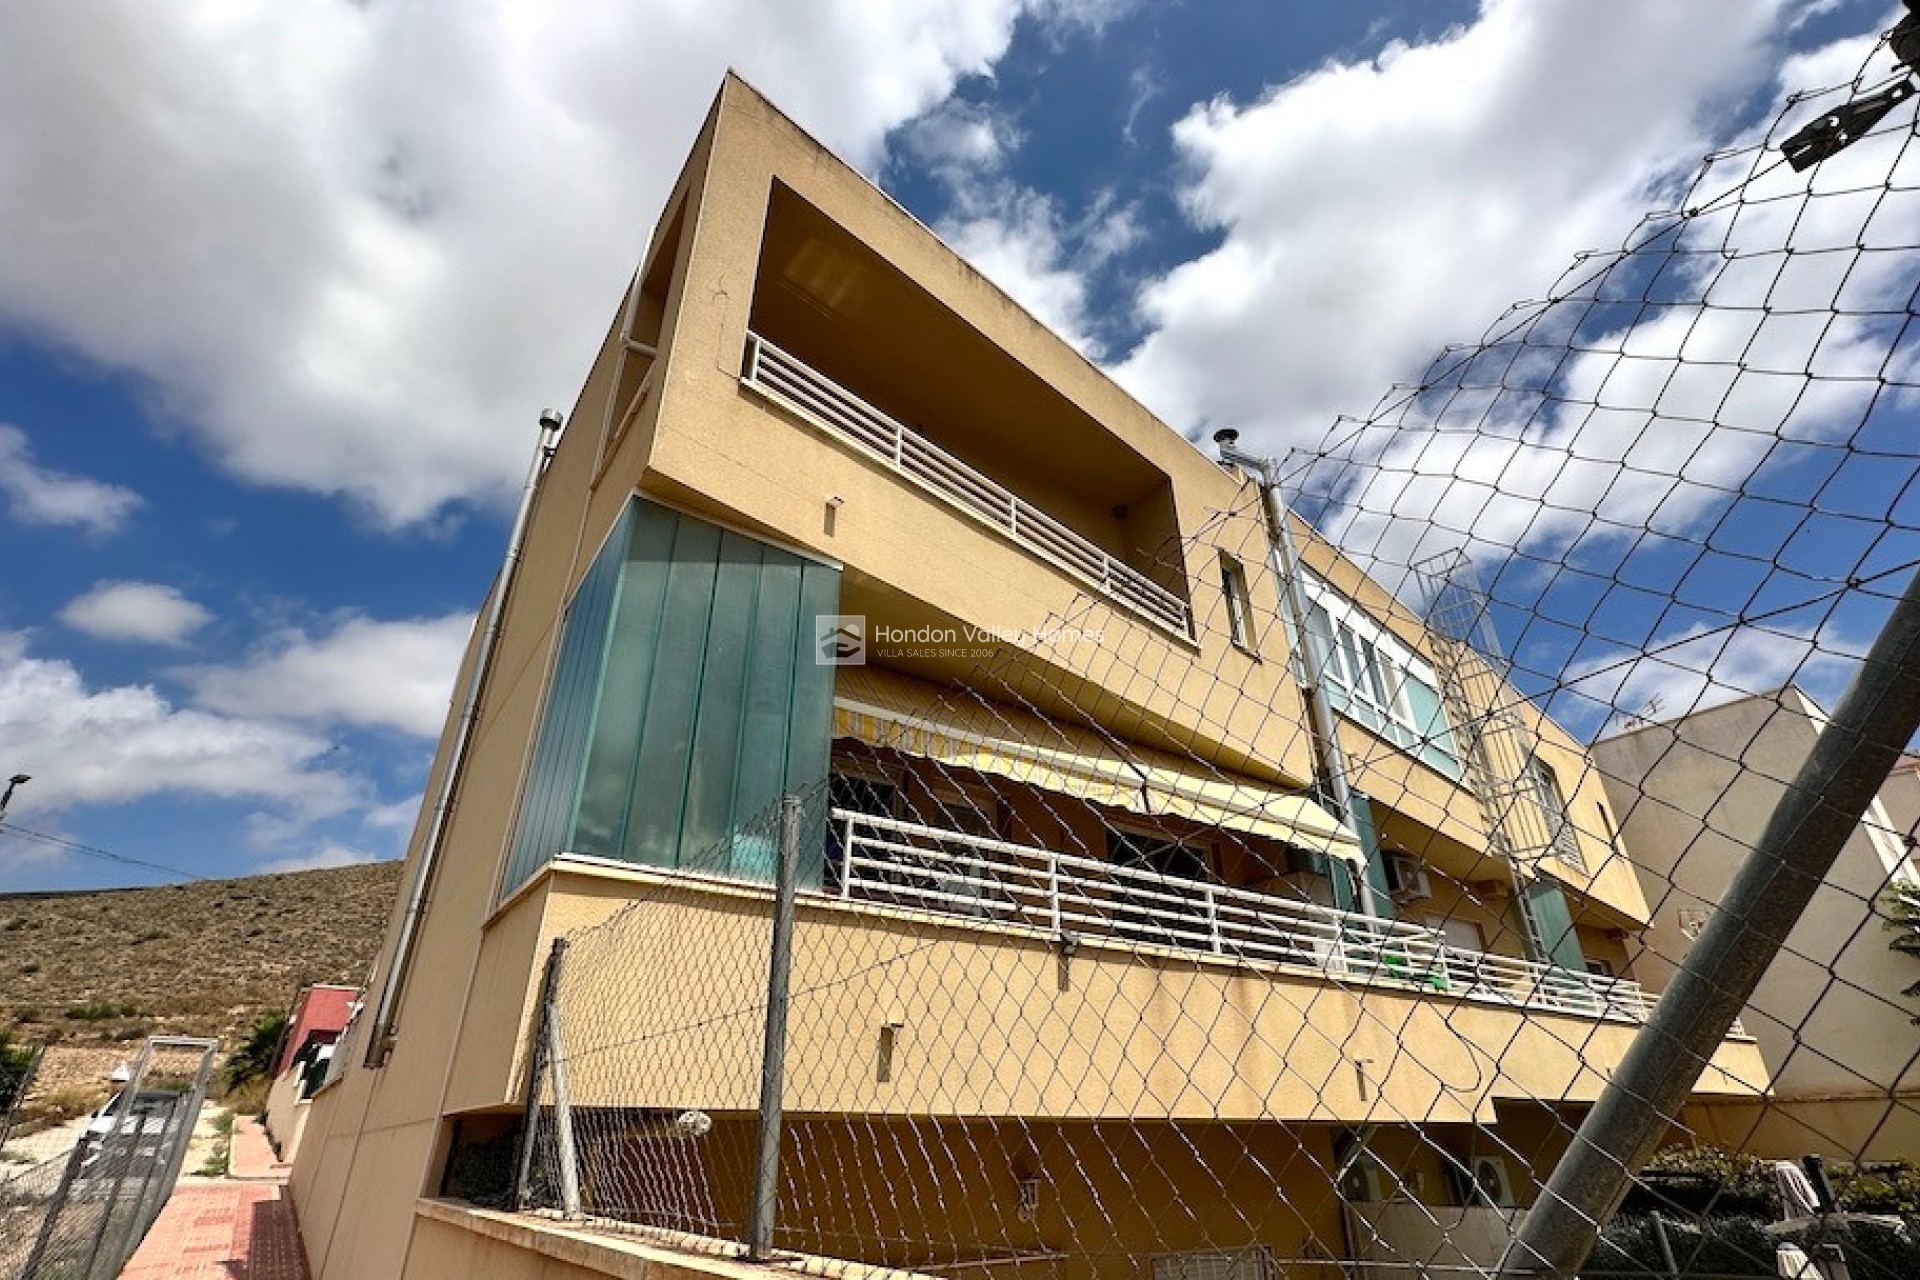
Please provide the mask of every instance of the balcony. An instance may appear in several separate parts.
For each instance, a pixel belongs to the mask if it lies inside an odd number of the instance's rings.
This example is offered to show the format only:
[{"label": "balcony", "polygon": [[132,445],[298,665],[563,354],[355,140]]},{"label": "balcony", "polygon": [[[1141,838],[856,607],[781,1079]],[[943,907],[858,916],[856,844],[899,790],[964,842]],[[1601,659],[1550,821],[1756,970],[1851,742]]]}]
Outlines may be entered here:
[{"label": "balcony", "polygon": [[1638,983],[1449,946],[1439,931],[1254,892],[848,810],[834,809],[829,891],[847,902],[867,902],[1074,937],[1186,950],[1238,962],[1260,962],[1303,968],[1340,983],[1381,984],[1481,1002],[1639,1024],[1647,1019],[1653,1000]]},{"label": "balcony", "polygon": [[1192,624],[1187,604],[1177,595],[983,473],[762,337],[749,333],[741,383],[801,418],[1075,579],[1136,616],[1181,639],[1192,639]]}]

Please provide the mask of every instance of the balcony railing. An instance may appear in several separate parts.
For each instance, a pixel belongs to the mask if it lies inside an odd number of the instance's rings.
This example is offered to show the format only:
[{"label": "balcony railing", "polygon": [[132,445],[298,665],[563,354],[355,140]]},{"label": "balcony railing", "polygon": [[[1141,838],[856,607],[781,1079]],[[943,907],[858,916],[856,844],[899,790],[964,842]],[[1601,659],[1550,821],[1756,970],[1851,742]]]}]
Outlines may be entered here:
[{"label": "balcony railing", "polygon": [[1304,967],[1331,978],[1395,984],[1432,993],[1637,1023],[1646,1021],[1652,1001],[1638,983],[1449,946],[1439,931],[1258,893],[837,808],[831,812],[834,850],[828,890],[839,897],[1073,936],[1191,950],[1225,958]]},{"label": "balcony railing", "polygon": [[1075,531],[791,355],[758,336],[749,333],[741,382],[890,468],[899,475],[1003,535],[1141,617],[1183,638],[1192,637],[1188,607],[1180,598]]}]

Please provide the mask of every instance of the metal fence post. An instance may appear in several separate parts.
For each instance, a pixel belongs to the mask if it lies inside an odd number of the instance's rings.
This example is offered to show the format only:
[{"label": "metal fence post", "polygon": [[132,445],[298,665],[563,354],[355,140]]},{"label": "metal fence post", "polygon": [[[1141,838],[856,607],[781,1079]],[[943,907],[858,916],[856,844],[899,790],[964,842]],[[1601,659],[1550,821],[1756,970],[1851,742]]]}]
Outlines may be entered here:
[{"label": "metal fence post", "polygon": [[[127,1101],[116,1124],[115,1139],[135,1110],[141,1084],[145,1081],[157,1048],[197,1048],[201,1055],[190,1091],[175,1098],[147,1159],[140,1160],[148,1117],[139,1114],[134,1120],[89,1256],[84,1276],[116,1276],[137,1247],[178,1182],[209,1086],[218,1041],[173,1037],[149,1037],[123,1094]],[[136,1161],[144,1165],[137,1191],[122,1210],[123,1193]],[[102,1148],[103,1155],[111,1150],[112,1137]]]},{"label": "metal fence post", "polygon": [[24,1277],[32,1277],[36,1275],[51,1245],[59,1220],[64,1214],[70,1190],[78,1175],[87,1153],[87,1144],[83,1141],[76,1144],[70,1153],[57,1188],[49,1201],[32,1249],[20,1274]]},{"label": "metal fence post", "polygon": [[1584,1263],[1602,1227],[1617,1211],[1635,1174],[1657,1148],[1702,1073],[1920,724],[1920,574],[1915,575],[1887,619],[1848,691],[1776,808],[1745,864],[1576,1136],[1501,1262],[1498,1277],[1572,1277]]},{"label": "metal fence post", "polygon": [[118,1166],[114,1173],[111,1189],[106,1198],[101,1217],[82,1275],[91,1277],[106,1238],[113,1230],[113,1216],[138,1145],[139,1133],[145,1122],[136,1112],[137,1100],[153,1054],[155,1041],[150,1038],[142,1047],[120,1095],[123,1101],[111,1133],[104,1136],[99,1147],[102,1161],[112,1160],[124,1136],[125,1147],[118,1152]]},{"label": "metal fence post", "polygon": [[801,801],[796,795],[782,797],[779,855],[776,876],[758,1124],[756,1175],[751,1206],[747,1258],[752,1261],[765,1261],[770,1257],[777,1204],[781,1145],[782,1101],[795,894],[801,826]]},{"label": "metal fence post", "polygon": [[561,1189],[561,1207],[566,1218],[579,1218],[581,1212],[578,1165],[558,1008],[553,1007],[545,1020],[545,1034],[548,1068],[554,1095],[555,1132]]},{"label": "metal fence post", "polygon": [[536,1143],[539,1116],[540,1084],[545,1069],[548,1040],[545,1028],[555,1015],[559,979],[567,944],[565,939],[556,937],[552,943],[544,975],[529,1052],[523,1123],[514,1189],[514,1208],[517,1213],[528,1208],[532,1167]]}]

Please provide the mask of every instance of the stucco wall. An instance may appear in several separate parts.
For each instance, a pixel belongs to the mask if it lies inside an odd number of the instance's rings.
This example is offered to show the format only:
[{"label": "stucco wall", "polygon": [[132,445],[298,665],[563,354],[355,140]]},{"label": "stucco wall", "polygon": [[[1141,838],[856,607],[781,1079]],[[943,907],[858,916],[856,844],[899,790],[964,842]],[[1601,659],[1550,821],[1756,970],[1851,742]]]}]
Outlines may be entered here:
[{"label": "stucco wall", "polygon": [[[1682,923],[1714,910],[1818,736],[1824,715],[1806,696],[1789,688],[1776,695],[1750,697],[1670,724],[1649,726],[1599,742],[1593,750],[1654,913],[1635,973],[1663,987],[1691,945]],[[1781,1097],[1854,1095],[1920,1087],[1920,1072],[1913,1065],[1912,1006],[1898,994],[1920,976],[1920,963],[1888,949],[1888,935],[1871,909],[1893,869],[1906,866],[1904,854],[1884,833],[1864,824],[1855,831],[1749,1003],[1744,1023],[1759,1042]]]}]

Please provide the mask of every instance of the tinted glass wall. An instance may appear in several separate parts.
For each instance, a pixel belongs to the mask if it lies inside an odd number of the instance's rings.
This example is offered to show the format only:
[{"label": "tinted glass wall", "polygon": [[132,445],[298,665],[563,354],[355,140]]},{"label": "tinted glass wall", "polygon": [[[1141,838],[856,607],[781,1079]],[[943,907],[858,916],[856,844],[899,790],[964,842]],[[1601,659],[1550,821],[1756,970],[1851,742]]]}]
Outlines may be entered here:
[{"label": "tinted glass wall", "polygon": [[772,880],[781,794],[806,796],[810,816],[802,846],[802,884],[819,883],[834,668],[815,661],[814,618],[838,612],[838,570],[754,539],[636,498],[584,577],[569,610],[504,887],[508,893],[559,851],[759,880]]}]

